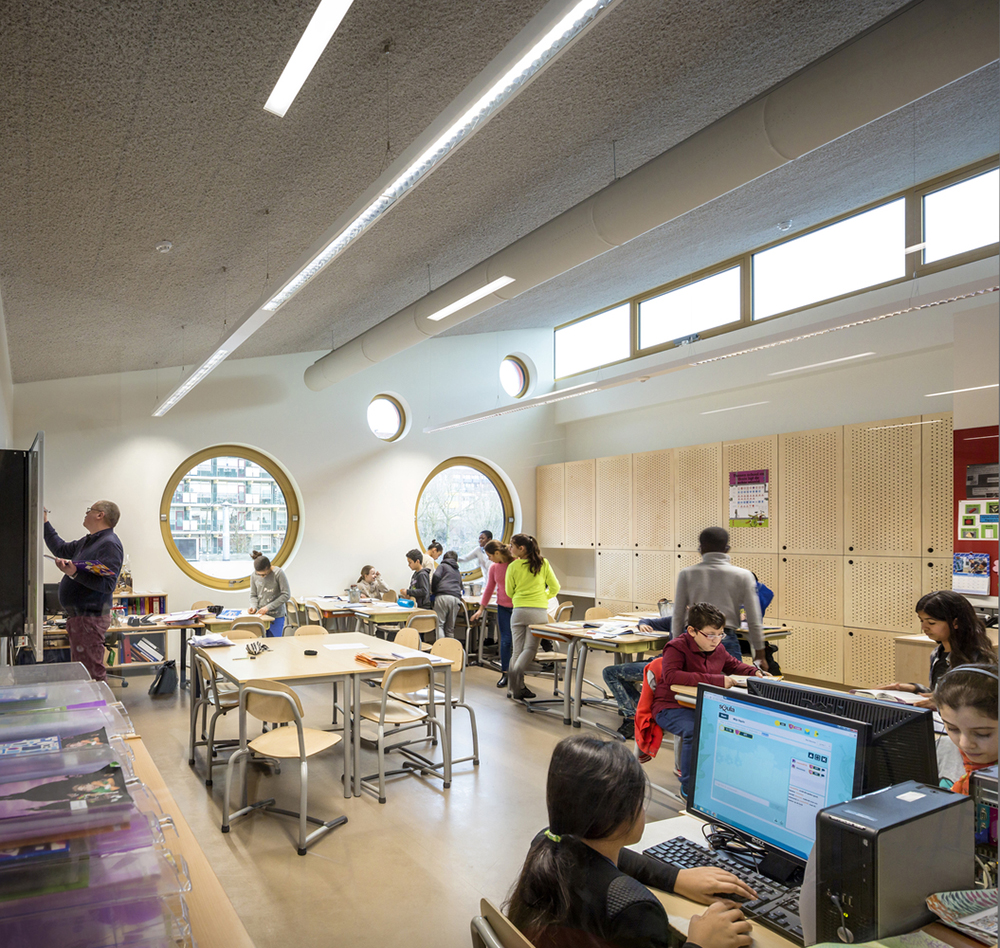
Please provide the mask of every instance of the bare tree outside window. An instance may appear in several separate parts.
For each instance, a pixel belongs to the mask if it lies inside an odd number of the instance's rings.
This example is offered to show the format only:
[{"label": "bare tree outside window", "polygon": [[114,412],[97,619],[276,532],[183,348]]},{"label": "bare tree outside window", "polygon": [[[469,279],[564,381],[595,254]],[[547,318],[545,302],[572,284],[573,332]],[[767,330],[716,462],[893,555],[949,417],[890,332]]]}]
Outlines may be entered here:
[{"label": "bare tree outside window", "polygon": [[[497,537],[503,536],[505,523],[503,503],[496,487],[486,475],[471,467],[456,465],[439,472],[424,487],[417,508],[417,531],[419,540],[424,548],[436,538],[446,550],[453,549],[464,555],[477,545],[479,534],[484,530],[489,530]],[[479,568],[475,563],[467,571]]]}]

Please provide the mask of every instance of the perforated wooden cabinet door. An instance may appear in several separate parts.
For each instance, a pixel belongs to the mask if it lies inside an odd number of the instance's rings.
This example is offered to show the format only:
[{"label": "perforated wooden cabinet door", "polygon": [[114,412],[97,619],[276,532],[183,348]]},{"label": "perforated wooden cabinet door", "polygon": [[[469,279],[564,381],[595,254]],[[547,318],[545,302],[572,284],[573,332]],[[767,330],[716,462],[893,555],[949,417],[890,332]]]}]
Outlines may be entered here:
[{"label": "perforated wooden cabinet door", "polygon": [[565,465],[560,463],[536,467],[536,538],[542,548],[557,548],[564,546],[564,481]]},{"label": "perforated wooden cabinet door", "polygon": [[632,553],[626,550],[620,551],[601,550],[596,553],[596,598],[601,599],[613,599],[631,602]]},{"label": "perforated wooden cabinet door", "polygon": [[599,598],[595,602],[596,606],[601,606],[609,610],[612,615],[627,615],[632,613],[633,609],[633,604],[630,600],[604,599]]},{"label": "perforated wooden cabinet door", "polygon": [[721,488],[722,480],[722,443],[709,444],[676,448],[676,469],[677,473],[675,499],[676,521],[675,541],[679,550],[693,551],[698,549],[698,537],[702,530],[711,526],[725,526],[727,522],[725,496]]},{"label": "perforated wooden cabinet door", "polygon": [[671,550],[675,548],[674,531],[674,494],[676,458],[674,449],[632,454],[633,541],[636,548],[654,550]]},{"label": "perforated wooden cabinet door", "polygon": [[598,548],[625,549],[632,547],[632,456],[628,454],[596,459],[596,540]]},{"label": "perforated wooden cabinet door", "polygon": [[920,416],[845,426],[845,554],[895,556],[919,556],[921,551],[921,433]]},{"label": "perforated wooden cabinet door", "polygon": [[658,603],[651,603],[633,602],[633,611],[639,613],[649,613],[658,614]]},{"label": "perforated wooden cabinet door", "polygon": [[[931,559],[938,558],[941,563],[947,560],[950,569],[954,533],[953,458],[954,454],[952,412],[921,416],[921,420],[927,423],[920,426],[922,442],[922,518],[922,553]],[[946,584],[934,588],[951,589],[950,572]]]},{"label": "perforated wooden cabinet door", "polygon": [[843,427],[834,427],[778,435],[778,464],[781,486],[778,502],[778,543],[780,552],[818,554],[837,554],[843,552]]},{"label": "perforated wooden cabinet door", "polygon": [[776,640],[772,643],[778,648],[777,658],[783,674],[841,684],[844,680],[844,655],[846,630],[840,626],[786,621],[782,623],[791,633],[788,637]]},{"label": "perforated wooden cabinet door", "polygon": [[952,581],[953,565],[951,553],[940,556],[936,554],[927,554],[921,562],[920,568],[921,578],[921,594],[944,590],[950,590]]},{"label": "perforated wooden cabinet door", "polygon": [[635,551],[632,555],[632,586],[631,597],[634,602],[645,603],[655,603],[661,598],[672,598],[674,589],[673,570],[675,554],[667,552]]},{"label": "perforated wooden cabinet door", "polygon": [[778,558],[776,554],[764,554],[732,553],[731,558],[733,565],[749,570],[757,575],[758,580],[774,592],[774,598],[768,607],[765,616],[765,624],[770,623],[783,615],[781,602],[778,563]]},{"label": "perforated wooden cabinet door", "polygon": [[595,461],[590,459],[565,463],[565,547],[570,548],[593,548],[595,544]]},{"label": "perforated wooden cabinet door", "polygon": [[924,561],[918,557],[871,557],[851,556],[846,558],[844,569],[844,625],[851,628],[891,631],[898,633],[911,633],[920,631],[914,608],[921,594],[921,566]]},{"label": "perforated wooden cabinet door", "polygon": [[852,687],[870,687],[895,681],[895,633],[864,629],[847,629],[845,655],[845,670],[844,683]]},{"label": "perforated wooden cabinet door", "polygon": [[778,559],[779,588],[782,602],[782,619],[843,626],[843,580],[844,558],[839,556],[815,556],[782,554]]},{"label": "perforated wooden cabinet door", "polygon": [[[722,490],[726,500],[726,519],[722,524],[729,529],[731,550],[738,552],[778,552],[779,495],[779,472],[777,444],[777,435],[769,436],[723,443]],[[730,472],[768,470],[769,517],[767,527],[729,527],[728,506],[729,476]]]}]

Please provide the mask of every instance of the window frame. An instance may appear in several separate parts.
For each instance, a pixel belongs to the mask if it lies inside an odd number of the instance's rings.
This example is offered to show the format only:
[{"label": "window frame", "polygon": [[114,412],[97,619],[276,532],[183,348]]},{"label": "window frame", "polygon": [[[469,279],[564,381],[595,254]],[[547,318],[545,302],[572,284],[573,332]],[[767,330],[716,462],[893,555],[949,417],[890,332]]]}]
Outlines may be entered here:
[{"label": "window frame", "polygon": [[221,444],[208,447],[189,456],[171,474],[162,495],[159,510],[159,523],[161,536],[170,557],[188,577],[209,588],[232,591],[249,588],[253,565],[248,561],[248,575],[241,579],[229,579],[213,577],[201,571],[183,557],[173,537],[169,515],[173,497],[183,479],[193,468],[207,460],[222,456],[240,457],[257,465],[276,482],[284,495],[288,521],[284,539],[276,554],[271,559],[273,566],[281,566],[287,562],[296,545],[301,525],[301,514],[297,493],[288,475],[278,461],[257,450],[246,446],[233,444]]},{"label": "window frame", "polygon": [[512,395],[505,390],[501,381],[501,387],[507,396],[515,399],[519,399],[525,396],[529,389],[531,384],[531,379],[528,367],[522,358],[512,353],[507,355],[501,360],[500,367],[502,367],[504,363],[509,361],[517,364],[521,370],[523,381],[521,388],[517,393]]},{"label": "window frame", "polygon": [[[426,547],[418,529],[418,518],[420,502],[426,488],[438,474],[450,468],[459,466],[473,468],[488,478],[500,496],[504,519],[504,528],[502,537],[493,537],[506,545],[515,532],[515,510],[512,496],[504,478],[498,470],[488,463],[477,458],[466,456],[454,456],[438,464],[426,477],[418,492],[414,509],[414,529],[419,549],[426,553]],[[473,581],[479,578],[485,578],[482,569],[478,568],[460,573],[465,581]]]},{"label": "window frame", "polygon": [[[575,318],[557,326],[553,330],[553,342],[552,359],[554,380],[558,381],[564,379],[582,375],[635,359],[635,341],[636,307],[635,297],[602,307],[583,316]],[[605,314],[626,304],[630,307],[628,323],[629,327],[629,354],[623,358],[564,375],[556,375],[556,356],[555,335],[558,331],[585,320]]]},{"label": "window frame", "polygon": [[[993,158],[923,184],[914,190],[915,214],[920,224],[915,239],[906,241],[908,246],[925,241],[926,225],[923,212],[923,200],[928,195],[997,169],[1000,163]],[[928,263],[924,262],[925,247],[919,251],[919,275],[929,274],[978,260],[988,256],[1000,254],[1000,241]],[[909,204],[906,210],[909,216],[910,208]]]},{"label": "window frame", "polygon": [[388,444],[393,443],[401,439],[406,432],[408,421],[406,410],[400,399],[388,393],[383,392],[377,394],[370,399],[368,406],[369,407],[377,401],[382,400],[388,401],[394,405],[399,415],[399,425],[395,434],[390,438],[383,438],[378,435],[372,430],[367,418],[367,407],[366,410],[366,424],[368,425],[369,431],[376,439]]}]

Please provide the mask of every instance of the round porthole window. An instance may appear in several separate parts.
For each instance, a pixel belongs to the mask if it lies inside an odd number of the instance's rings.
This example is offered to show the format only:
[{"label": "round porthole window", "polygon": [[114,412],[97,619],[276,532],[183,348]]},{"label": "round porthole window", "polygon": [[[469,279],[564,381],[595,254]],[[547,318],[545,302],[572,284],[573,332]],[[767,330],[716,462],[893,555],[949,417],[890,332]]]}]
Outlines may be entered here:
[{"label": "round porthole window", "polygon": [[501,362],[499,373],[501,385],[506,393],[513,398],[520,398],[527,392],[530,380],[527,366],[522,359],[514,355],[509,355]]},{"label": "round porthole window", "polygon": [[220,589],[247,588],[252,570],[251,551],[260,551],[277,566],[284,564],[294,547],[300,522],[297,498],[287,474],[269,457],[252,449],[236,445],[216,445],[189,457],[174,471],[163,494],[160,507],[160,529],[168,553],[183,572],[205,586]]},{"label": "round porthole window", "polygon": [[386,394],[381,394],[374,397],[367,408],[367,421],[370,429],[375,436],[384,441],[391,442],[401,437],[406,427],[406,415],[402,404],[397,398]]}]

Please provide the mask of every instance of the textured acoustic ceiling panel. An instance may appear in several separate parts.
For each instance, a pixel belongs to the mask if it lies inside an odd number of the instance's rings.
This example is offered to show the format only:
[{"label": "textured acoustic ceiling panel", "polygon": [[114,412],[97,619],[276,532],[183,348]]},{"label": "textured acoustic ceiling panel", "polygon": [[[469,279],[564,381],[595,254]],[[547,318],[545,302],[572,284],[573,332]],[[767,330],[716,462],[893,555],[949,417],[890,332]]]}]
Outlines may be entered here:
[{"label": "textured acoustic ceiling panel", "polygon": [[[16,382],[190,363],[205,357],[219,338],[494,57],[542,6],[542,0],[405,2],[401,0],[357,0],[284,120],[265,113],[261,106],[314,9],[314,1],[281,4],[256,0],[76,3],[9,0],[0,6],[0,195],[0,281]],[[834,4],[794,0],[681,3],[677,0],[625,0],[417,190],[329,268],[237,353],[239,357],[320,349],[343,344],[439,285],[818,58],[903,5],[899,0]],[[916,139],[947,141],[949,168],[980,147],[964,125],[996,104],[970,105],[967,93],[957,109],[927,118]],[[616,251],[620,276],[609,276],[598,262],[585,309],[667,278],[662,265],[622,264],[630,252]],[[757,239],[763,223],[745,214],[698,235],[702,255],[714,259]],[[557,324],[565,315],[534,307],[525,298],[471,322],[469,331]],[[816,167],[794,197],[813,215],[817,197],[833,201]],[[895,147],[898,140],[887,134],[870,148]],[[167,255],[153,249],[163,239],[175,245]],[[870,176],[852,172],[840,187]],[[546,300],[544,287],[526,296]]]}]

